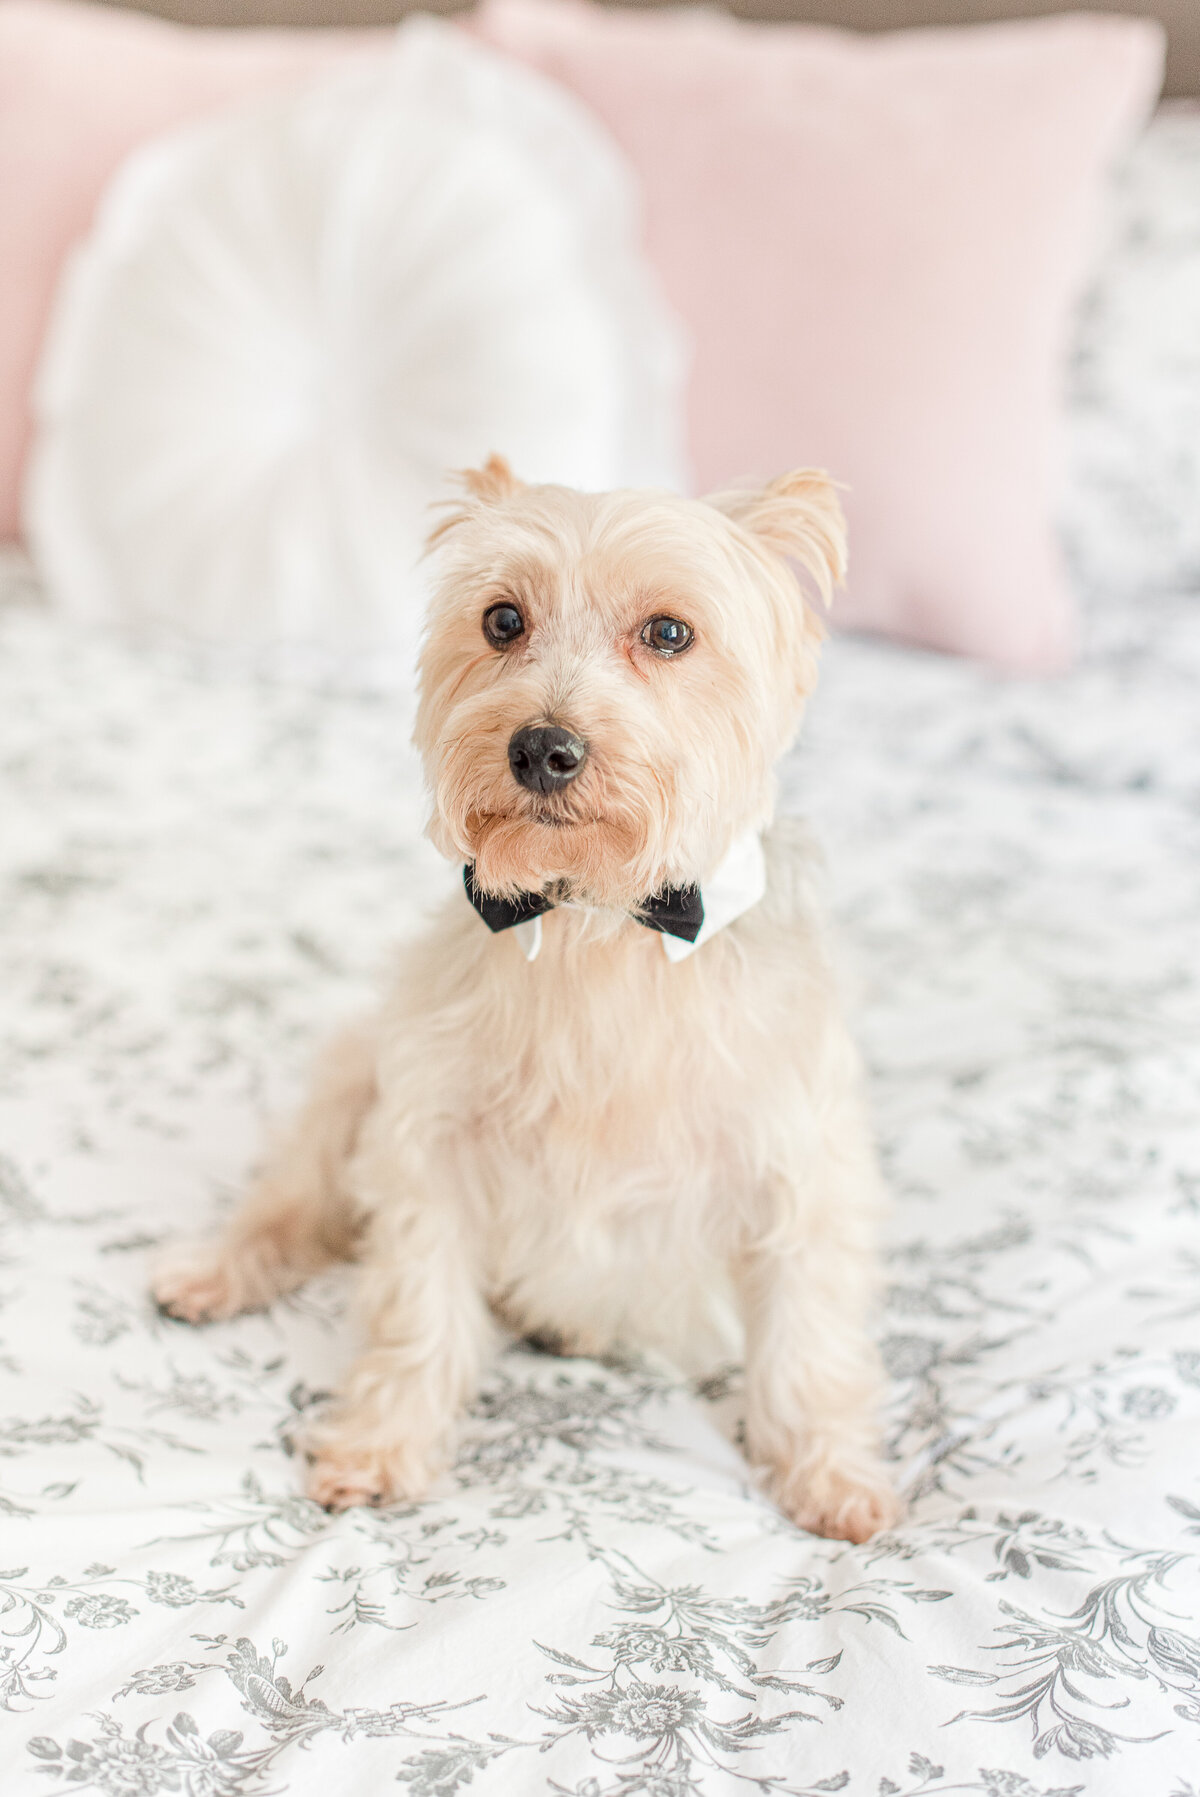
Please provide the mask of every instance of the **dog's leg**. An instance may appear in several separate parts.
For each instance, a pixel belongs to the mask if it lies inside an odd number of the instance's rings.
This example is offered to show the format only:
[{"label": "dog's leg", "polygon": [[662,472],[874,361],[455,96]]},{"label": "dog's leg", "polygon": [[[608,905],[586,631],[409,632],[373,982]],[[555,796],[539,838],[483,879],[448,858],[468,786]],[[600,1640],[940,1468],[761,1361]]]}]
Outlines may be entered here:
[{"label": "dog's leg", "polygon": [[365,1154],[357,1170],[360,1188],[374,1215],[364,1247],[360,1309],[365,1312],[370,1348],[352,1366],[330,1418],[305,1433],[311,1464],[307,1487],[309,1496],[330,1509],[422,1497],[449,1460],[455,1423],[476,1392],[484,1361],[499,1335],[484,1298],[477,1253],[455,1198],[461,1176],[450,1162],[397,1159],[385,1136],[378,1151]]},{"label": "dog's leg", "polygon": [[798,1245],[763,1247],[745,1259],[741,1269],[747,1333],[747,1449],[750,1460],[768,1468],[771,1494],[794,1522],[816,1534],[861,1542],[896,1521],[901,1510],[878,1454],[878,1411],[885,1381],[865,1324],[874,1282],[874,1258],[861,1216],[851,1204],[839,1212],[835,1190],[822,1214],[810,1220]]},{"label": "dog's leg", "polygon": [[262,1308],[332,1262],[350,1257],[354,1246],[355,1216],[345,1188],[345,1171],[363,1120],[376,1098],[374,1045],[367,1028],[359,1027],[340,1034],[320,1060],[307,1101],[289,1131],[281,1139],[234,1217],[216,1242],[169,1251],[152,1278],[153,1295],[164,1312],[193,1323],[223,1319],[247,1310]]}]

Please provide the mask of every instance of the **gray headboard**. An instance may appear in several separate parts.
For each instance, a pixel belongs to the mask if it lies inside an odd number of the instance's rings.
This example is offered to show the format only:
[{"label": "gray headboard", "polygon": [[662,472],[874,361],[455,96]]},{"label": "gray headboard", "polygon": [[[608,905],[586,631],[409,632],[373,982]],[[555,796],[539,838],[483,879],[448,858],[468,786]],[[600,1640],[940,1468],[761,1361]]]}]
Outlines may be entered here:
[{"label": "gray headboard", "polygon": [[[731,0],[730,9],[743,17],[804,20],[870,30],[910,26],[954,24],[1084,10],[1156,16],[1170,32],[1165,91],[1170,95],[1200,96],[1200,0],[1074,0],[939,0]],[[345,26],[381,24],[397,20],[410,10],[448,12],[460,10],[464,0],[139,0],[139,9],[187,23],[203,25],[238,25]],[[655,0],[631,0],[635,5]]]}]

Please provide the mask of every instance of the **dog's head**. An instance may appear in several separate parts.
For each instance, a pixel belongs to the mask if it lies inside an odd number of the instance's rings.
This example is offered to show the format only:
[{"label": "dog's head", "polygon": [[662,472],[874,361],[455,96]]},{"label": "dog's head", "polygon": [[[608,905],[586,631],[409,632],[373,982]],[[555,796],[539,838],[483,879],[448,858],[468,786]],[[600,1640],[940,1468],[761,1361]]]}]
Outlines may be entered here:
[{"label": "dog's head", "polygon": [[830,481],[815,471],[792,473],[758,492],[731,493],[700,501],[626,490],[593,496],[554,486],[523,486],[498,457],[465,477],[465,494],[433,532],[438,577],[422,659],[417,736],[433,797],[431,835],[442,852],[473,862],[480,887],[507,896],[561,882],[573,897],[626,908],[662,887],[702,879],[740,832],[767,819],[772,803],[772,766],[792,738],[815,675],[822,628],[801,581],[826,603],[844,571],[844,523]]}]

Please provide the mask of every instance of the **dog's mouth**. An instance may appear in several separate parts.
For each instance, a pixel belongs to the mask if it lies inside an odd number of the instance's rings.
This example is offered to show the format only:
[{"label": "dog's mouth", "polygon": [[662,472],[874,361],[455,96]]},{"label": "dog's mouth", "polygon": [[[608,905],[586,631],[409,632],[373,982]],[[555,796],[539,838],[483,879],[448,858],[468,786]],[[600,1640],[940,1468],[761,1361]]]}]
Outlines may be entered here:
[{"label": "dog's mouth", "polygon": [[550,880],[566,880],[573,892],[590,894],[589,902],[599,905],[625,904],[631,892],[644,889],[638,870],[644,849],[635,826],[616,812],[599,811],[595,805],[568,804],[563,797],[539,795],[513,805],[497,794],[500,803],[474,810],[463,819],[457,839],[485,889],[499,891],[543,891]]},{"label": "dog's mouth", "polygon": [[558,831],[593,828],[603,823],[603,817],[595,812],[584,813],[563,799],[540,797],[511,809],[476,814],[478,825],[485,826],[494,824],[529,825]]},{"label": "dog's mouth", "polygon": [[515,845],[523,839],[535,861],[547,850],[548,844],[540,851],[535,847],[540,837],[545,845],[545,833],[561,844],[562,852],[569,853],[571,843],[585,840],[604,825],[605,819],[593,810],[585,813],[553,799],[540,798],[537,802],[473,811],[466,820],[466,839],[473,854],[484,852],[484,845],[499,838]]},{"label": "dog's mouth", "polygon": [[542,827],[557,830],[566,830],[574,828],[593,826],[601,821],[598,817],[580,817],[552,805],[539,805],[532,808],[530,821]]}]

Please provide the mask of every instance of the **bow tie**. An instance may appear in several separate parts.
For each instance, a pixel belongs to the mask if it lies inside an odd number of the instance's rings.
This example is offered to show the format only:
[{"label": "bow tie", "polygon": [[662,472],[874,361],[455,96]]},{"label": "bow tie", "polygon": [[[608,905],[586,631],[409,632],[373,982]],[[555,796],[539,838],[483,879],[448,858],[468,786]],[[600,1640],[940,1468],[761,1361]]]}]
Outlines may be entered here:
[{"label": "bow tie", "polygon": [[[679,962],[758,903],[766,891],[766,870],[762,843],[757,829],[750,829],[733,842],[722,861],[705,876],[703,894],[697,885],[664,888],[634,909],[629,915],[644,927],[659,933],[667,961]],[[493,932],[513,929],[527,961],[535,959],[540,951],[543,913],[554,908],[555,901],[540,893],[526,892],[511,900],[493,898],[481,892],[475,884],[473,865],[464,867],[464,888],[475,910]]]},{"label": "bow tie", "polygon": [[[704,908],[699,887],[698,886],[667,887],[643,901],[629,915],[644,927],[694,944],[704,922]],[[464,885],[471,903],[492,932],[499,932],[527,923],[554,908],[555,901],[540,893],[525,892],[510,900],[483,893],[475,883],[473,864],[467,864],[463,870]]]}]

